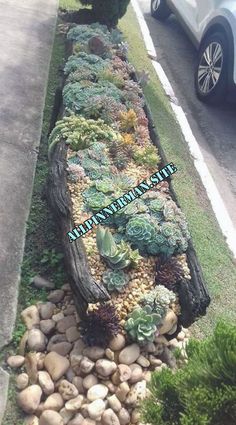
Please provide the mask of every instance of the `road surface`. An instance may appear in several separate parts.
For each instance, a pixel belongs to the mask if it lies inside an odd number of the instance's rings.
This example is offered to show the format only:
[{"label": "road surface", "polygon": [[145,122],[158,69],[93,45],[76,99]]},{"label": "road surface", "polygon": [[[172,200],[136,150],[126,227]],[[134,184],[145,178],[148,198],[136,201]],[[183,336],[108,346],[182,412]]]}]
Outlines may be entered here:
[{"label": "road surface", "polygon": [[211,173],[227,209],[235,228],[236,228],[236,104],[228,103],[220,106],[214,107],[201,103],[196,97],[194,89],[194,71],[197,58],[197,52],[181,26],[173,15],[163,24],[150,16],[150,0],[138,0],[147,23],[153,42],[155,46],[158,60],[161,64],[187,117],[194,135],[198,142],[208,168]]}]

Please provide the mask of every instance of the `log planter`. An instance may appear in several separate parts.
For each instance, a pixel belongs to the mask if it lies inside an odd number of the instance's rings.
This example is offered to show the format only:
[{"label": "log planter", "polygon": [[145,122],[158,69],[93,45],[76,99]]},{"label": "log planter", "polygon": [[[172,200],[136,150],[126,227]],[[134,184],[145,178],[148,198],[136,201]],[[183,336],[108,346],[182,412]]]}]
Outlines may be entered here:
[{"label": "log planter", "polygon": [[[97,283],[90,271],[87,257],[83,241],[81,238],[70,244],[67,232],[76,226],[73,222],[72,205],[67,183],[67,144],[62,140],[56,144],[50,156],[50,170],[47,190],[49,203],[58,226],[58,230],[62,241],[66,265],[77,311],[80,317],[84,318],[89,303],[105,302],[110,299],[110,295],[102,283]],[[206,310],[210,302],[210,299],[207,288],[204,282],[202,271],[199,263],[191,240],[189,240],[188,248],[186,253],[188,265],[191,275],[191,280],[183,279],[178,285],[178,294],[181,311],[176,332],[169,337],[172,338],[179,332],[181,326],[188,327],[201,316],[206,314]],[[160,141],[153,122],[150,110],[146,102],[145,103],[144,110],[149,123],[149,130],[151,141],[158,149],[161,156],[163,166],[167,163]],[[57,119],[61,119],[64,115],[64,111],[62,103],[62,90],[64,83],[64,78],[61,85],[63,86],[57,89],[51,123],[51,131],[54,126]],[[179,205],[171,183],[171,179],[168,179],[172,198]],[[68,43],[68,52],[71,52],[71,43]],[[135,73],[132,78],[137,81]]]}]

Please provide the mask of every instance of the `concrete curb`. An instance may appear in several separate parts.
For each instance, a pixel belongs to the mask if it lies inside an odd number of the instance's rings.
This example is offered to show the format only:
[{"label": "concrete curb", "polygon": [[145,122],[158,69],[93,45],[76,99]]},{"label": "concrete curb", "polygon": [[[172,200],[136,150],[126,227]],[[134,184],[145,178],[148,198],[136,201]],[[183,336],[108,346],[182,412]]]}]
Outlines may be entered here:
[{"label": "concrete curb", "polygon": [[[1,75],[0,88],[1,103],[0,108],[0,126],[1,130],[0,161],[0,262],[1,277],[0,282],[1,291],[0,304],[0,349],[9,343],[12,337],[17,309],[18,290],[25,239],[27,222],[30,209],[34,177],[41,134],[43,115],[51,55],[54,39],[57,18],[58,0],[30,0],[22,0],[19,4],[18,0],[0,0],[1,6],[0,22],[1,26],[0,42],[1,56],[0,71]],[[9,376],[4,370],[0,368],[0,424],[6,405]]]},{"label": "concrete curb", "polygon": [[161,65],[156,59],[156,51],[146,22],[138,2],[137,0],[131,0],[132,6],[137,18],[147,51],[153,66],[165,92],[169,99],[173,111],[181,129],[184,139],[188,145],[189,151],[192,156],[195,167],[200,177],[212,206],[213,210],[222,232],[230,249],[236,259],[236,231],[225,205],[212,176],[203,157],[200,147],[193,133],[185,113],[183,109],[180,105],[169,80],[164,70]]},{"label": "concrete curb", "polygon": [[3,418],[6,406],[7,400],[8,391],[9,381],[9,374],[6,372],[1,368],[0,369],[0,424]]}]

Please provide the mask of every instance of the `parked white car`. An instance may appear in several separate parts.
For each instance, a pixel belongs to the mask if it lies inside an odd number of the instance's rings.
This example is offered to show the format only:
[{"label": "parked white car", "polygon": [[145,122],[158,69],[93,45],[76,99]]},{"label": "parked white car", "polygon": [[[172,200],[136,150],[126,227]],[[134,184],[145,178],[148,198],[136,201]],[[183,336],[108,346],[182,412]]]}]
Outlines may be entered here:
[{"label": "parked white car", "polygon": [[151,13],[157,20],[166,20],[173,12],[184,28],[199,51],[199,57],[195,75],[195,85],[197,96],[203,101],[213,103],[219,103],[226,98],[227,93],[235,89],[236,83],[236,0],[151,0]]}]

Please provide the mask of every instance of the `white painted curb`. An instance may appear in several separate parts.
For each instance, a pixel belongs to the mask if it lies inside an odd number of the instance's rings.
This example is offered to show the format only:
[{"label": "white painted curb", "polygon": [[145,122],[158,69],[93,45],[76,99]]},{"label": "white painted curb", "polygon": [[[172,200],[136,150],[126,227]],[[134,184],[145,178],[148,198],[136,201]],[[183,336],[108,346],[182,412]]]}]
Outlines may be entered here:
[{"label": "white painted curb", "polygon": [[188,144],[189,150],[193,158],[195,168],[196,168],[204,186],[216,217],[223,234],[226,238],[226,241],[235,258],[236,258],[236,231],[220,194],[209,170],[205,162],[198,143],[192,131],[186,116],[176,97],[170,82],[161,65],[156,58],[156,51],[147,25],[144,17],[137,0],[131,0],[132,5],[137,17],[147,51],[149,56],[153,58],[151,61],[158,77],[166,94],[170,98],[170,103],[180,127],[185,140]]}]

